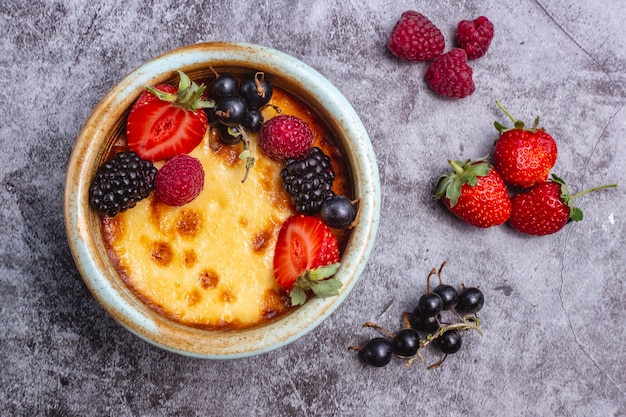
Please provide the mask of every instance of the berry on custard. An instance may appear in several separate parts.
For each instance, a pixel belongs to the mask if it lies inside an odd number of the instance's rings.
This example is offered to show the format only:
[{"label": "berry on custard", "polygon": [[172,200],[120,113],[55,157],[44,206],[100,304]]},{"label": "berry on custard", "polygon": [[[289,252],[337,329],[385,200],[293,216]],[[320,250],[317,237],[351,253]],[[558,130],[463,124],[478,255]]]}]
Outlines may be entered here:
[{"label": "berry on custard", "polygon": [[298,213],[310,215],[318,213],[326,200],[334,195],[332,189],[332,185],[335,175],[331,165],[330,159],[319,147],[311,147],[307,154],[299,158],[294,159],[290,158],[285,161],[285,168],[281,171],[281,175],[283,188],[290,196],[293,204]]},{"label": "berry on custard", "polygon": [[304,304],[307,298],[307,292],[311,291],[318,297],[329,297],[337,294],[342,283],[332,277],[339,268],[339,249],[338,242],[329,227],[316,217],[300,215],[294,215],[286,220],[281,227],[277,239],[274,258],[274,269],[275,279],[282,288],[289,293],[293,306]]},{"label": "berry on custard", "polygon": [[276,161],[284,161],[290,158],[298,158],[305,155],[309,150],[313,142],[313,134],[307,123],[298,117],[290,115],[278,115],[263,123],[260,130],[258,140],[258,145],[267,156]]},{"label": "berry on custard", "polygon": [[135,153],[131,151],[117,153],[114,158],[101,165],[90,185],[89,194],[90,205],[98,212],[112,217],[117,214],[135,206],[137,202],[147,197],[154,188],[154,183],[157,172],[151,161],[142,159]]},{"label": "berry on custard", "polygon": [[388,48],[392,54],[401,59],[409,61],[428,61],[441,55],[445,47],[445,40],[440,30],[424,15],[415,11],[409,10],[403,13],[397,23],[394,25],[387,43]]},{"label": "berry on custard", "polygon": [[191,202],[200,194],[204,187],[204,171],[201,162],[197,159],[185,154],[181,154],[176,156],[168,161],[158,172],[155,179],[155,192],[159,200],[168,205],[173,206],[181,206]]},{"label": "berry on custard", "polygon": [[126,131],[128,147],[142,158],[154,161],[165,160],[182,153],[189,153],[201,142],[207,130],[208,125],[207,114],[203,109],[211,107],[215,104],[211,101],[203,100],[205,86],[191,81],[187,75],[182,72],[178,71],[180,79],[178,87],[167,84],[163,84],[147,87],[147,91],[143,92],[132,106],[127,120]]},{"label": "berry on custard", "polygon": [[463,49],[457,48],[453,48],[433,61],[427,70],[425,78],[433,91],[442,96],[452,98],[464,98],[470,96],[475,90],[475,85],[473,81],[473,71],[467,62],[467,54]]}]

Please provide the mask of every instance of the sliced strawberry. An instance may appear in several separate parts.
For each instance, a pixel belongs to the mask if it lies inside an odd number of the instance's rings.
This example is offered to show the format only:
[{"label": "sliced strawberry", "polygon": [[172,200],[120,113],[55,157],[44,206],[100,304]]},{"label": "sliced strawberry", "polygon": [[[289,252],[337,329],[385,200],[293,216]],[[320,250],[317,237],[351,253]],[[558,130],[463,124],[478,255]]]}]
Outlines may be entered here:
[{"label": "sliced strawberry", "polygon": [[178,87],[162,84],[152,87],[142,93],[131,109],[126,126],[128,147],[142,158],[154,161],[168,159],[176,155],[190,152],[202,141],[208,125],[206,113],[202,109],[214,104],[200,99],[205,88],[192,82],[184,73],[179,72],[181,79]]},{"label": "sliced strawberry", "polygon": [[311,290],[316,296],[323,297],[335,295],[342,284],[334,279],[326,279],[335,274],[339,266],[339,252],[338,243],[330,228],[319,219],[313,216],[295,215],[286,220],[279,233],[275,250],[274,263],[274,271],[276,280],[283,289],[289,292],[293,305],[303,304],[306,300],[306,291]]}]

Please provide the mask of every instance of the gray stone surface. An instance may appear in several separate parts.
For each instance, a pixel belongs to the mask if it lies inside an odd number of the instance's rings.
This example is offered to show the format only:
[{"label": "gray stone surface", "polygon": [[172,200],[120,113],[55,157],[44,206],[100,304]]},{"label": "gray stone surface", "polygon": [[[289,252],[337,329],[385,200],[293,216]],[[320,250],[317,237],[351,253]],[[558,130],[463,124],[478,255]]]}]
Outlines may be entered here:
[{"label": "gray stone surface", "polygon": [[[626,2],[582,0],[422,2],[394,1],[189,1],[185,2],[8,0],[0,4],[0,235],[0,416],[393,416],[626,416],[625,214],[626,154],[623,143],[626,126],[626,38],[623,31]],[[187,44],[218,40],[258,43],[291,54],[318,70],[339,88],[361,116],[378,155],[384,201],[378,238],[366,271],[344,304],[314,332],[284,348],[258,357],[228,361],[204,361],[168,353],[139,340],[110,319],[82,283],[66,243],[62,211],[64,172],[76,135],[101,96],[128,72],[156,55]],[[546,238],[525,237],[506,226],[481,231],[462,224],[432,200],[434,181],[447,170],[447,158],[463,159],[487,154],[497,136],[491,122],[504,119],[494,102],[501,99],[518,117],[532,120],[537,114],[558,142],[560,154],[555,169],[574,191],[616,181],[622,187],[579,199],[586,219]],[[488,299],[481,314],[485,335],[468,334],[463,349],[437,370],[428,371],[418,363],[407,369],[399,359],[383,369],[366,368],[347,347],[377,334],[360,326],[369,319],[394,330],[400,327],[400,312],[414,307],[428,271],[445,260],[448,281],[480,285]],[[441,99],[430,92],[423,80],[427,64],[399,62],[385,50],[386,36],[403,10],[418,9],[442,29],[450,49],[457,21],[484,14],[494,22],[497,33],[488,55],[473,62],[477,92],[461,101]]]}]

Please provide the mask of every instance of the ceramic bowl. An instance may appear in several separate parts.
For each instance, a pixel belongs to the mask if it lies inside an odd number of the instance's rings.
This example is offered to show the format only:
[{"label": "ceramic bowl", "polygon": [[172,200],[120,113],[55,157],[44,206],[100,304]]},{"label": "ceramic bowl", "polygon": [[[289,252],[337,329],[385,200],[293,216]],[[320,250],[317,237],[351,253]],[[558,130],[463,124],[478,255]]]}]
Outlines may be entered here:
[{"label": "ceramic bowl", "polygon": [[[137,336],[161,348],[189,356],[211,359],[230,359],[256,355],[282,347],[305,335],[325,320],[344,301],[364,270],[373,245],[379,223],[380,203],[380,185],[375,155],[366,130],[352,106],[331,83],[311,67],[284,53],[262,46],[240,43],[201,43],[168,52],[147,62],[126,76],[105,95],[83,126],[71,154],[66,176],[64,210],[67,238],[77,267],[86,285],[97,300],[114,319]],[[264,71],[273,82],[301,99],[324,119],[346,151],[352,173],[355,196],[360,199],[360,215],[341,260],[342,264],[335,277],[344,283],[338,296],[312,299],[289,315],[261,327],[236,331],[209,331],[185,326],[171,321],[149,309],[130,292],[116,272],[106,252],[99,227],[98,217],[88,205],[89,185],[97,168],[105,159],[119,130],[123,127],[129,108],[146,86],[174,80],[178,69],[186,73],[193,79],[210,73],[210,67],[235,71]]]}]

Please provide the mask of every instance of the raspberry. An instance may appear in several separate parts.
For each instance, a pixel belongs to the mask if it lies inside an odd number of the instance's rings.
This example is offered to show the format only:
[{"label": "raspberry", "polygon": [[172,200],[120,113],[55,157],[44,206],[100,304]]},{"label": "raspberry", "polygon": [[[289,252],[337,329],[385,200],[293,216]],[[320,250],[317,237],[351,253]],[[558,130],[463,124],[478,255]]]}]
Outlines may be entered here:
[{"label": "raspberry", "polygon": [[288,115],[279,115],[267,121],[263,124],[259,133],[258,145],[267,156],[276,161],[283,161],[289,158],[297,158],[305,155],[311,146],[313,139],[313,134],[306,122],[294,116]]},{"label": "raspberry", "polygon": [[475,90],[475,86],[472,78],[473,70],[467,63],[467,56],[464,50],[459,48],[453,48],[453,49],[439,57],[431,64],[426,73],[426,79],[433,90],[437,93],[443,96],[453,98],[463,98],[472,94]]},{"label": "raspberry", "polygon": [[204,188],[204,170],[199,160],[183,153],[169,160],[158,172],[155,179],[155,191],[158,198],[167,205],[174,206],[182,206],[194,200]]},{"label": "raspberry", "polygon": [[411,61],[428,61],[441,55],[445,47],[445,40],[440,30],[425,16],[417,12],[411,10],[403,12],[400,19],[394,26],[388,41],[388,47],[392,54],[404,60]]},{"label": "raspberry", "polygon": [[466,51],[468,59],[476,59],[485,55],[489,47],[494,35],[494,27],[491,21],[490,22],[486,16],[481,16],[472,21],[466,20],[460,21],[456,33],[456,37],[461,47]]},{"label": "raspberry", "polygon": [[147,197],[154,188],[154,183],[157,170],[150,161],[141,159],[135,152],[120,152],[111,160],[104,163],[98,170],[90,186],[89,195],[89,201],[93,208],[100,213],[112,217],[119,213],[135,206],[137,202]]},{"label": "raspberry", "polygon": [[283,188],[291,197],[293,203],[298,213],[310,215],[319,212],[325,200],[334,195],[332,189],[332,184],[335,177],[329,157],[324,154],[322,150],[316,147],[312,147],[307,155],[296,159],[289,159],[285,160],[286,166],[281,172],[281,176],[283,183]]}]

